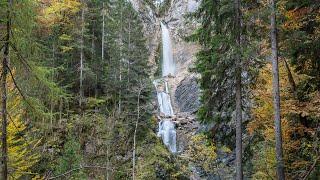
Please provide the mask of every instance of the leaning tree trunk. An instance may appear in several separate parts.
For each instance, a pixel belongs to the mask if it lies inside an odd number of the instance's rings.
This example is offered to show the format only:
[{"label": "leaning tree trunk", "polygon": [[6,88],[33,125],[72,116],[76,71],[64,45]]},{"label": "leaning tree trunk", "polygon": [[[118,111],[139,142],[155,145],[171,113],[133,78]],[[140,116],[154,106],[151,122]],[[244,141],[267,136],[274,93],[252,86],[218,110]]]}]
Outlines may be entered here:
[{"label": "leaning tree trunk", "polygon": [[289,82],[291,89],[292,92],[295,98],[297,98],[296,84],[294,79],[290,68],[286,60],[287,59],[283,59],[283,61],[287,71],[287,74]]},{"label": "leaning tree trunk", "polygon": [[[242,72],[241,61],[241,55],[237,53],[236,60],[236,179],[238,180],[242,180],[243,176],[242,161],[242,101],[242,95],[241,91],[242,87],[241,82],[242,84],[241,76]],[[240,0],[234,0],[235,12],[235,36],[237,47],[237,48],[241,48],[241,23],[240,4]]]},{"label": "leaning tree trunk", "polygon": [[2,79],[1,83],[2,103],[2,111],[1,109],[2,117],[2,135],[1,139],[2,143],[2,168],[1,179],[6,180],[8,179],[8,156],[7,135],[7,85],[7,79],[8,69],[9,53],[11,26],[11,14],[12,0],[8,0],[7,2],[8,4],[6,30],[6,35],[4,49],[4,57],[2,63],[2,73],[1,75]]},{"label": "leaning tree trunk", "polygon": [[279,180],[284,180],[285,178],[282,147],[282,134],[281,127],[280,106],[280,90],[279,79],[278,58],[278,46],[277,39],[276,18],[276,5],[275,0],[271,0],[271,32],[271,40],[272,58],[272,62],[273,84],[273,94],[274,98],[275,124],[275,131],[276,149],[277,171],[277,175]]}]

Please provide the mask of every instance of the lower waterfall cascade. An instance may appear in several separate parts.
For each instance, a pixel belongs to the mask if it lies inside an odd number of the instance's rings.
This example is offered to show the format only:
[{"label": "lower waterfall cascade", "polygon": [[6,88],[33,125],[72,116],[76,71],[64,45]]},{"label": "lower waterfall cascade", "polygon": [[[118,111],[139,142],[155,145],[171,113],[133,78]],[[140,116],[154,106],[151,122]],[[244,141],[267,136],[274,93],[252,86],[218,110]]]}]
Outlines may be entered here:
[{"label": "lower waterfall cascade", "polygon": [[153,81],[153,83],[157,92],[157,98],[159,107],[159,111],[161,120],[160,119],[159,126],[157,136],[162,138],[163,142],[172,153],[176,153],[177,152],[176,133],[175,125],[172,120],[174,116],[174,112],[172,107],[170,94],[169,92],[168,81],[164,78],[160,79],[158,79]]}]

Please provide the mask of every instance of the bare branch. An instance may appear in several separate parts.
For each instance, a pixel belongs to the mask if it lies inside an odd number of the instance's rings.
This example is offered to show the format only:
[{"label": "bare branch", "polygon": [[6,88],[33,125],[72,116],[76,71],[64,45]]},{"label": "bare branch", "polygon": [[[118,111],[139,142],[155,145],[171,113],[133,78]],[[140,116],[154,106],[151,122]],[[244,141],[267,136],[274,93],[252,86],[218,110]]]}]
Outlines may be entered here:
[{"label": "bare branch", "polygon": [[61,177],[65,177],[70,174],[76,171],[78,171],[82,169],[89,169],[93,168],[98,169],[109,169],[109,168],[102,166],[92,166],[84,165],[80,165],[80,167],[72,169],[68,171],[66,171],[66,172],[56,176],[48,178],[48,180],[56,179]]},{"label": "bare branch", "polygon": [[14,44],[10,43],[11,48],[17,53],[18,57],[18,58],[26,68],[28,71],[28,72],[32,72],[31,69],[32,69],[30,65],[28,64],[26,60],[19,52],[19,51]]},{"label": "bare branch", "polygon": [[303,176],[303,180],[306,180],[309,176],[317,164],[317,163],[320,158],[320,156],[318,156],[313,164],[307,173]]},{"label": "bare branch", "polygon": [[1,51],[4,47],[6,45],[2,45],[0,48],[0,53]]},{"label": "bare branch", "polygon": [[9,71],[10,75],[12,78],[14,84],[19,93],[22,97],[25,102],[34,110],[35,110],[35,109],[29,102],[19,87],[10,68],[7,64],[7,67]]},{"label": "bare branch", "polygon": [[[10,43],[10,45],[12,48],[17,54],[21,62],[26,66],[28,71],[31,71],[31,67],[27,62],[25,58],[20,54],[18,49],[14,44]],[[14,33],[12,31],[11,29],[10,33],[13,40],[15,37],[14,38]]]}]

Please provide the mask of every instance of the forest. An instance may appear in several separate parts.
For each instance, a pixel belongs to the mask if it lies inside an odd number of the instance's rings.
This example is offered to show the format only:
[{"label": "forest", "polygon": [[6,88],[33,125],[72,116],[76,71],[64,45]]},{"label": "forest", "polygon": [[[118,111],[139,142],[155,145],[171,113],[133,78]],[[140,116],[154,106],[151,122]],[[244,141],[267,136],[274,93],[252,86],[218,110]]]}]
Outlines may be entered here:
[{"label": "forest", "polygon": [[1,97],[0,118],[0,180],[28,179],[51,180],[56,179],[157,180],[211,180],[246,179],[261,180],[286,179],[317,180],[320,176],[320,0],[314,0],[17,0],[0,0],[0,93]]}]

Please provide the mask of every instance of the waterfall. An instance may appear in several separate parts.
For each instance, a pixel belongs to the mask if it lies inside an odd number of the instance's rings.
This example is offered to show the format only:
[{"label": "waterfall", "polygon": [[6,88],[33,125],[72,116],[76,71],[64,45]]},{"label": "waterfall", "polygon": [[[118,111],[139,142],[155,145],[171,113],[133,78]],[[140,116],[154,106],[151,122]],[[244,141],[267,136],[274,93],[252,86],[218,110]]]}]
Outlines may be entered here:
[{"label": "waterfall", "polygon": [[171,103],[171,99],[169,93],[168,87],[168,83],[167,81],[163,79],[158,79],[160,80],[155,80],[153,83],[157,91],[157,98],[160,111],[160,116],[167,117],[172,117],[174,114],[173,109]]},{"label": "waterfall", "polygon": [[175,125],[170,118],[174,117],[174,112],[172,107],[170,95],[169,91],[168,82],[164,79],[157,79],[159,80],[154,80],[153,83],[157,92],[157,97],[159,108],[160,117],[162,118],[160,122],[159,121],[158,137],[161,137],[164,143],[172,153],[176,153],[177,152],[176,147],[176,134]]},{"label": "waterfall", "polygon": [[169,119],[163,119],[163,120],[159,122],[159,128],[157,136],[162,138],[163,142],[168,148],[172,153],[176,153],[177,152],[176,145],[176,132],[174,123]]},{"label": "waterfall", "polygon": [[159,79],[153,81],[153,83],[157,92],[157,97],[159,108],[160,117],[161,119],[159,123],[158,136],[162,138],[163,142],[172,153],[177,153],[176,142],[176,134],[175,125],[171,118],[175,115],[172,107],[170,94],[169,89],[169,84],[167,80],[169,78],[174,78],[175,64],[173,58],[173,56],[170,35],[167,26],[161,23],[162,35],[163,49],[162,74],[163,78]]},{"label": "waterfall", "polygon": [[166,25],[161,22],[162,35],[163,51],[162,71],[162,75],[163,77],[170,76],[174,76],[175,74],[175,65],[173,57],[171,41],[169,29],[168,29],[167,25]]}]

